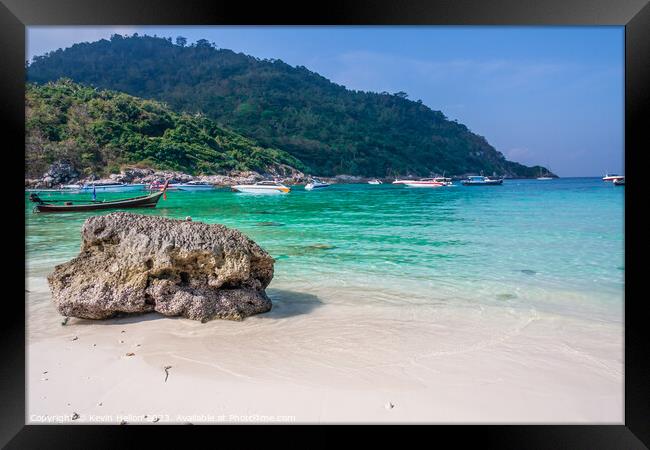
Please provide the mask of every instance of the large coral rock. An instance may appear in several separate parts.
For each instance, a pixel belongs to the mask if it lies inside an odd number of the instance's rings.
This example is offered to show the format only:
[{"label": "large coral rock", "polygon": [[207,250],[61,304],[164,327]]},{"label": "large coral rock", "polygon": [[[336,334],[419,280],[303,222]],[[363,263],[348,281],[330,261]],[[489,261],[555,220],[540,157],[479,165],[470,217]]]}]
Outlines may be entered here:
[{"label": "large coral rock", "polygon": [[217,318],[239,320],[253,314],[271,310],[271,302],[264,291],[273,277],[273,258],[254,242],[239,231],[218,225],[117,212],[108,215],[89,217],[82,227],[82,245],[80,254],[72,260],[57,267],[48,277],[53,300],[62,315],[92,319],[105,319],[120,313],[138,313],[154,311],[170,316],[179,316],[202,321]]}]

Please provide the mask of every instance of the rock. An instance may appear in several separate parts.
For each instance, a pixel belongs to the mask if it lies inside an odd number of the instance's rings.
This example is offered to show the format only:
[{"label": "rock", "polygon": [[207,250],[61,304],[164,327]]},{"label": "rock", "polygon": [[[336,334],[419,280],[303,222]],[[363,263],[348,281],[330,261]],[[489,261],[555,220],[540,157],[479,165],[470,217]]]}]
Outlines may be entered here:
[{"label": "rock", "polygon": [[168,316],[178,316],[204,321],[216,318],[240,320],[250,315],[269,311],[272,305],[264,290],[273,278],[273,258],[253,241],[239,231],[218,225],[117,212],[106,215],[90,217],[82,226],[82,245],[80,255],[68,262],[57,266],[48,278],[53,301],[61,315],[90,319],[106,319],[121,313],[141,313],[155,311]]},{"label": "rock", "polygon": [[64,162],[56,162],[52,164],[44,174],[40,183],[47,187],[52,187],[58,185],[70,183],[77,180],[79,176],[78,172],[71,164]]}]

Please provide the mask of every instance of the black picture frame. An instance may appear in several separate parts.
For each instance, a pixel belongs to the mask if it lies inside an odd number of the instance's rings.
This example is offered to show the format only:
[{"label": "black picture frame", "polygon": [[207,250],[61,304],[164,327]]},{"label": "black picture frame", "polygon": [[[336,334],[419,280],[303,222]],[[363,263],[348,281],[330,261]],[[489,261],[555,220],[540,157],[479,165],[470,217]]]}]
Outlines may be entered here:
[{"label": "black picture frame", "polygon": [[[3,127],[3,160],[8,168],[4,175],[8,199],[5,209],[11,231],[5,232],[5,254],[10,256],[6,281],[25,279],[18,262],[26,251],[18,236],[24,236],[24,207],[19,200],[23,195],[20,169],[11,170],[14,159],[18,168],[24,145],[25,26],[33,25],[271,25],[360,25],[625,25],[625,169],[627,174],[625,237],[625,419],[622,425],[574,425],[472,426],[470,434],[454,426],[439,426],[428,437],[448,435],[456,442],[480,442],[481,446],[497,446],[501,448],[645,448],[650,445],[649,336],[643,304],[645,298],[640,286],[640,257],[645,240],[641,228],[647,228],[642,220],[632,220],[640,194],[641,153],[650,149],[646,119],[650,102],[650,6],[647,0],[500,0],[415,1],[355,0],[325,2],[310,9],[306,4],[298,5],[269,2],[252,5],[242,2],[158,0],[115,0],[106,2],[83,0],[0,0],[0,111]],[[13,448],[36,448],[58,446],[69,448],[134,447],[133,434],[144,427],[25,425],[25,336],[24,307],[15,296],[7,294],[4,298],[5,314],[1,334],[2,362],[0,366],[0,444]],[[155,432],[167,438],[170,426],[158,426]],[[272,427],[265,427],[263,439],[273,439]],[[214,429],[199,426],[201,433],[212,433]],[[8,315],[8,308],[17,313]]]}]

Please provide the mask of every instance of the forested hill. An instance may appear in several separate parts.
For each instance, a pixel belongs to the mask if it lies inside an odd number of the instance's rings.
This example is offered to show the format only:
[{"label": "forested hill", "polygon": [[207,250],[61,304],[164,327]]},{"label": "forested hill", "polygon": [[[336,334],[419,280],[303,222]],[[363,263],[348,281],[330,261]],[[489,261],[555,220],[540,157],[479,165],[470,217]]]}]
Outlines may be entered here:
[{"label": "forested hill", "polygon": [[541,167],[528,167],[508,161],[481,136],[474,134],[464,125],[447,119],[442,112],[433,110],[420,102],[407,99],[406,94],[372,93],[348,90],[303,67],[293,67],[279,60],[264,60],[219,48],[204,40],[188,46],[183,41],[144,36],[125,37],[115,34],[111,39],[79,44],[35,58],[28,68],[28,80],[41,83],[67,77],[81,83],[163,101],[175,110],[192,113],[201,112],[220,123],[258,141],[263,145],[284,150],[302,161],[316,175],[346,174],[376,176],[401,174],[428,175],[432,173],[463,174],[468,172],[528,177],[537,176]]},{"label": "forested hill", "polygon": [[70,163],[84,175],[118,173],[121,166],[134,164],[159,169],[176,170],[192,174],[209,174],[253,170],[264,173],[271,169],[279,173],[289,170],[286,166],[304,170],[305,166],[284,151],[261,147],[251,140],[221,127],[205,116],[176,113],[157,101],[140,99],[123,93],[98,89],[81,85],[68,80],[42,85],[27,84],[26,94],[26,178],[40,177],[51,163],[62,161]]}]

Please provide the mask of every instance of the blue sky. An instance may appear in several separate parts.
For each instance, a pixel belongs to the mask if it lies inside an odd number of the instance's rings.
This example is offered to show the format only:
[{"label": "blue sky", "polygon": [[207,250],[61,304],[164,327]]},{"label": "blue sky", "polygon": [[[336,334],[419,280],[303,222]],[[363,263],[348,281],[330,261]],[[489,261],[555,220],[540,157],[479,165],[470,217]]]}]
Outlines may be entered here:
[{"label": "blue sky", "polygon": [[380,92],[406,91],[413,100],[421,99],[425,104],[466,125],[473,131],[483,136],[509,159],[529,165],[542,164],[561,176],[582,176],[601,175],[606,171],[622,173],[624,169],[624,27],[415,27],[143,27],[113,26],[109,27],[29,27],[27,33],[27,58],[74,44],[108,38],[112,33],[129,34],[137,33],[169,37],[184,36],[191,42],[203,38],[225,48],[263,58],[278,58],[292,65],[301,65],[351,89]]}]

